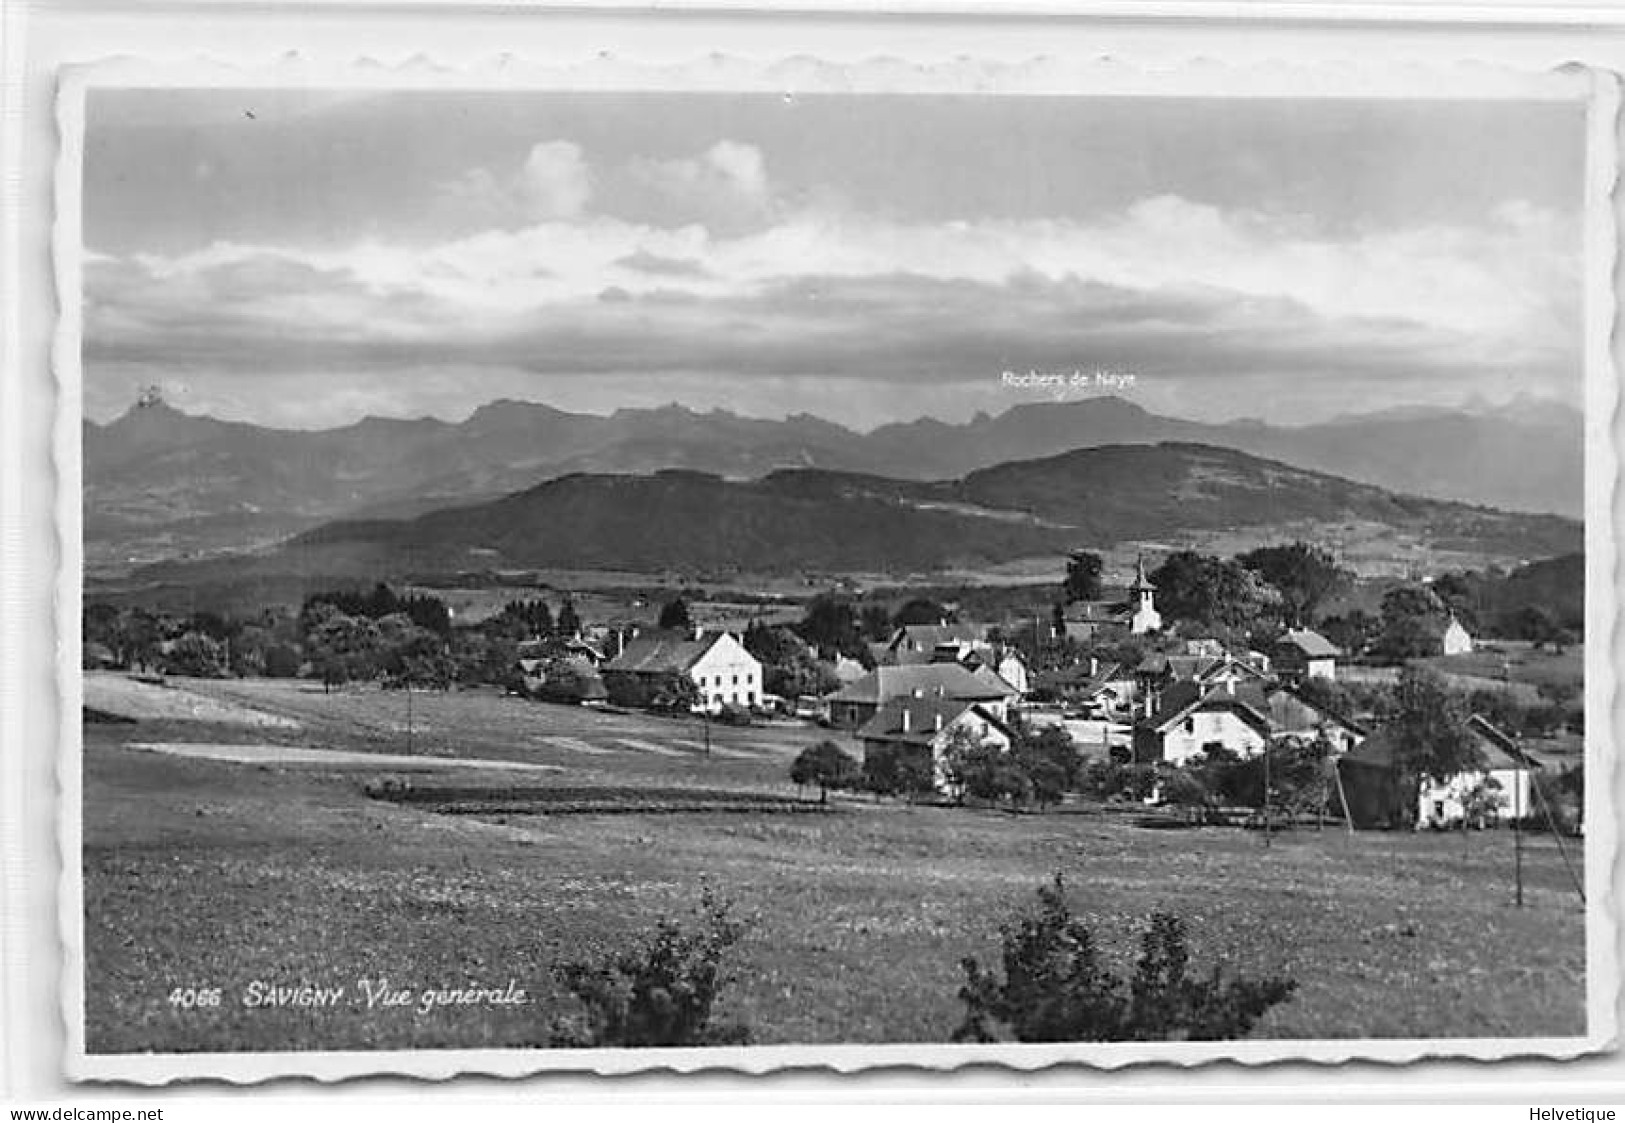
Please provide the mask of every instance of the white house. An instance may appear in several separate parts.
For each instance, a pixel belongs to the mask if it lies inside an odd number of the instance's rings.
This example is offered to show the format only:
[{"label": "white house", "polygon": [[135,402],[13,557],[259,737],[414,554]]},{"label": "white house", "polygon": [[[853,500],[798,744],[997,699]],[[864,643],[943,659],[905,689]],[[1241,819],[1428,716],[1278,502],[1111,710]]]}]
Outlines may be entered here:
[{"label": "white house", "polygon": [[1132,751],[1136,762],[1180,765],[1211,748],[1227,750],[1245,758],[1259,754],[1268,743],[1274,731],[1269,716],[1247,699],[1224,687],[1210,688],[1186,679],[1163,690],[1158,710],[1135,726]]},{"label": "white house", "polygon": [[946,752],[958,740],[994,745],[1002,751],[1009,751],[1014,735],[1001,718],[980,704],[940,697],[921,697],[907,696],[884,703],[854,735],[863,743],[866,761],[874,754],[886,752],[915,753],[922,759],[929,755],[934,788],[947,791]]},{"label": "white house", "polygon": [[1474,714],[1467,724],[1486,762],[1483,769],[1458,774],[1440,782],[1424,780],[1418,790],[1417,828],[1450,826],[1460,823],[1475,811],[1491,821],[1498,818],[1521,818],[1535,813],[1531,784],[1533,772],[1542,765],[1523,753],[1514,740],[1481,716]]},{"label": "white house", "polygon": [[1449,620],[1440,637],[1441,654],[1448,656],[1472,653],[1474,640],[1455,615],[1451,613]]},{"label": "white house", "polygon": [[1368,732],[1356,722],[1318,706],[1289,687],[1276,683],[1224,681],[1216,686],[1186,679],[1162,690],[1159,708],[1134,729],[1134,757],[1137,762],[1180,765],[1211,748],[1226,750],[1244,758],[1260,754],[1267,745],[1292,737],[1306,742],[1324,738],[1335,754],[1345,753],[1365,740]]},{"label": "white house", "polygon": [[620,654],[603,667],[604,675],[623,674],[659,676],[675,672],[687,675],[699,689],[701,708],[717,711],[725,706],[754,707],[762,703],[762,665],[735,636],[726,632],[715,633],[660,631],[638,636],[628,641]]}]

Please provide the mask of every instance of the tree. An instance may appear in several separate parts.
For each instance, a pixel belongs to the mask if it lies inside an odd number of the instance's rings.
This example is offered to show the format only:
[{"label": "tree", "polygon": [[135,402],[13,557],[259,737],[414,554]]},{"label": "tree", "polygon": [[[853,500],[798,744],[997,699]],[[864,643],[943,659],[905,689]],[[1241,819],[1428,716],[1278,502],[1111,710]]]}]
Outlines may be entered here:
[{"label": "tree", "polygon": [[862,767],[862,784],[864,789],[879,795],[904,796],[912,800],[916,796],[930,793],[935,790],[935,766],[929,747],[909,744],[875,744],[866,749]]},{"label": "tree", "polygon": [[680,671],[670,671],[659,674],[640,674],[624,671],[606,671],[602,676],[609,701],[618,706],[674,712],[687,712],[698,706],[701,700],[699,688],[692,678]]},{"label": "tree", "polygon": [[827,802],[828,790],[840,790],[853,786],[861,773],[857,761],[832,741],[824,740],[802,751],[793,762],[790,775],[791,781],[799,786],[818,784],[821,804]]},{"label": "tree", "polygon": [[836,652],[864,660],[870,658],[851,603],[828,595],[820,595],[809,602],[803,619],[796,630],[807,643],[822,652]]},{"label": "tree", "polygon": [[326,689],[354,680],[376,677],[379,636],[377,624],[364,616],[353,617],[335,609],[321,614],[321,621],[308,636],[307,647],[314,670],[321,678]]},{"label": "tree", "polygon": [[593,676],[589,666],[576,659],[561,655],[553,655],[540,666],[542,682],[535,692],[537,696],[548,701],[569,704],[579,704],[593,696]]},{"label": "tree", "polygon": [[221,678],[228,674],[225,645],[200,631],[188,631],[174,641],[164,658],[164,664],[168,673],[192,677],[211,678]]},{"label": "tree", "polygon": [[658,618],[658,628],[664,630],[689,631],[693,626],[688,603],[679,597],[663,605]]},{"label": "tree", "polygon": [[915,597],[905,602],[894,615],[892,622],[895,628],[911,625],[936,625],[955,622],[955,615],[947,606],[936,600],[925,597]]},{"label": "tree", "polygon": [[839,681],[832,667],[821,661],[794,630],[784,626],[766,626],[754,622],[746,628],[743,642],[747,650],[763,664],[763,687],[766,692],[789,698],[805,695],[820,695],[838,688]]},{"label": "tree", "polygon": [[1140,954],[1132,977],[1120,979],[1103,960],[1091,930],[1069,910],[1059,873],[1051,885],[1038,888],[1039,910],[1001,926],[1003,976],[984,970],[973,956],[961,961],[965,979],[958,995],[966,1010],[952,1040],[993,1042],[1002,1034],[1023,1042],[1223,1040],[1245,1037],[1263,1015],[1295,993],[1295,981],[1282,977],[1225,979],[1218,965],[1205,976],[1191,977],[1185,924],[1172,914],[1153,913],[1141,940]]},{"label": "tree", "polygon": [[892,618],[883,605],[875,604],[867,604],[861,610],[859,616],[859,626],[864,638],[871,641],[882,642],[890,638],[893,633]]},{"label": "tree", "polygon": [[1463,829],[1472,826],[1482,827],[1496,821],[1508,803],[1501,782],[1487,775],[1473,786],[1463,799]]},{"label": "tree", "polygon": [[1301,627],[1310,625],[1320,604],[1329,597],[1349,587],[1355,578],[1352,571],[1339,566],[1330,552],[1302,542],[1295,542],[1290,545],[1261,547],[1238,556],[1237,560],[1246,568],[1257,573],[1280,593],[1284,612],[1289,623]]},{"label": "tree", "polygon": [[[1404,790],[1414,793],[1423,778],[1442,784],[1463,773],[1483,770],[1484,758],[1468,728],[1469,714],[1461,696],[1451,689],[1439,674],[1414,664],[1403,669],[1395,691],[1395,712],[1387,726],[1393,745],[1394,763]],[[1406,804],[1413,814],[1416,800],[1410,799]]]},{"label": "tree", "polygon": [[1179,767],[1162,780],[1162,799],[1169,805],[1180,809],[1189,821],[1200,824],[1208,821],[1212,809],[1213,797],[1199,772]]},{"label": "tree", "polygon": [[482,623],[481,630],[494,637],[518,640],[547,637],[554,631],[554,623],[551,610],[543,599],[510,601],[505,603],[501,611]]},{"label": "tree", "polygon": [[1169,556],[1149,577],[1155,587],[1158,608],[1165,618],[1189,621],[1201,626],[1239,628],[1256,625],[1274,595],[1267,592],[1259,576],[1235,561],[1216,558],[1191,551],[1180,551]]},{"label": "tree", "polygon": [[642,1047],[732,1045],[749,1043],[749,1030],[743,1024],[716,1021],[714,1004],[725,978],[723,960],[744,935],[746,926],[732,918],[729,904],[707,890],[703,893],[698,923],[686,925],[666,918],[658,922],[653,937],[638,946],[599,962],[581,961],[558,965],[554,973],[582,1007],[577,1014],[553,1019],[548,1042],[553,1047]]},{"label": "tree", "polygon": [[582,623],[571,598],[566,597],[561,605],[556,618],[555,631],[558,635],[568,638],[578,636],[582,628]]},{"label": "tree", "polygon": [[1080,782],[1083,765],[1082,757],[1068,732],[1059,725],[1035,727],[1015,719],[1012,723],[1015,739],[1010,756],[1015,768],[1025,777],[1027,789],[1033,802],[1041,807],[1059,803],[1065,792],[1077,788]]},{"label": "tree", "polygon": [[1446,622],[1446,609],[1436,595],[1425,585],[1400,585],[1388,591],[1381,601],[1381,632],[1377,647],[1385,655],[1394,659],[1407,659],[1436,653],[1438,637]]},{"label": "tree", "polygon": [[1104,563],[1100,554],[1078,550],[1070,554],[1062,587],[1063,601],[1099,600],[1103,595],[1102,580]]},{"label": "tree", "polygon": [[1326,618],[1320,622],[1320,630],[1330,641],[1351,655],[1362,654],[1379,635],[1381,624],[1377,618],[1360,609],[1353,609],[1345,614]]}]

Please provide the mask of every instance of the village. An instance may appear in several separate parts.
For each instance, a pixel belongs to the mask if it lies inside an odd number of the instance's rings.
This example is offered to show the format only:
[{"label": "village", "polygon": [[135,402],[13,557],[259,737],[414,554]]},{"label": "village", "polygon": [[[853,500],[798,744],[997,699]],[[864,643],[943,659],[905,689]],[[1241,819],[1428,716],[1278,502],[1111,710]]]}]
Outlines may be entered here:
[{"label": "village", "polygon": [[[321,680],[324,691],[502,688],[546,708],[577,707],[586,713],[691,717],[676,735],[658,723],[617,745],[665,756],[740,753],[712,731],[749,729],[753,746],[795,753],[793,781],[832,793],[1038,810],[1078,798],[1139,804],[1196,822],[1283,826],[1306,820],[1355,828],[1480,828],[1516,822],[1562,834],[1583,830],[1579,683],[1532,684],[1511,673],[1515,661],[1578,668],[1574,641],[1545,612],[1512,616],[1531,638],[1474,639],[1451,601],[1452,581],[1390,587],[1377,617],[1322,615],[1349,650],[1308,625],[1303,587],[1317,588],[1316,602],[1353,584],[1326,553],[1300,543],[1255,552],[1279,588],[1255,574],[1236,604],[1200,604],[1213,595],[1191,572],[1244,566],[1186,552],[1149,568],[1143,554],[1120,584],[1106,585],[1100,555],[1076,551],[1048,617],[977,622],[924,595],[888,609],[825,593],[804,605],[691,603],[680,595],[646,607],[652,617],[583,619],[574,600],[512,599],[471,625],[429,593],[395,594],[387,587],[310,598],[296,619],[235,626],[215,616],[165,623],[99,607],[86,612],[86,667],[213,677],[302,677]],[[1235,627],[1236,612],[1270,614],[1285,626]],[[598,752],[574,734],[549,744]],[[1486,659],[1499,660],[1500,679],[1484,677]],[[1171,586],[1160,605],[1156,576]]]}]

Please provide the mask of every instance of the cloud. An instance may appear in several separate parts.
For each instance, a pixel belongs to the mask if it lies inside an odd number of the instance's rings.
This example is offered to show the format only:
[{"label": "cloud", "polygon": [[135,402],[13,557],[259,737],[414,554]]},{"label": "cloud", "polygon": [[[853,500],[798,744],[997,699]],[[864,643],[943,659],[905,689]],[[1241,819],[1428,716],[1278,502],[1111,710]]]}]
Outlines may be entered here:
[{"label": "cloud", "polygon": [[[339,370],[381,377],[427,364],[543,376],[837,378],[855,386],[978,385],[1004,369],[1105,367],[1188,384],[1317,384],[1344,402],[1475,388],[1532,377],[1578,387],[1579,365],[1578,233],[1548,212],[1512,203],[1483,223],[1328,235],[1308,223],[1159,196],[1095,219],[913,223],[807,208],[756,229],[727,235],[697,222],[660,226],[601,215],[551,219],[417,248],[371,242],[326,252],[221,243],[190,255],[87,259],[86,356],[92,360],[258,377],[267,372]],[[539,160],[544,183],[571,160]],[[734,152],[738,176],[749,183],[751,160]]]},{"label": "cloud", "polygon": [[658,276],[703,277],[711,274],[700,261],[667,257],[641,249],[617,260],[614,264],[620,267]]},{"label": "cloud", "polygon": [[631,178],[657,196],[657,212],[674,221],[700,221],[715,229],[733,229],[753,223],[768,212],[772,203],[772,190],[763,153],[754,145],[722,139],[695,157],[668,159],[640,158],[629,165]]},{"label": "cloud", "polygon": [[441,187],[443,204],[469,218],[502,225],[573,218],[583,214],[593,194],[592,173],[581,147],[571,141],[555,140],[534,144],[520,168],[505,176],[484,168],[474,168]]}]

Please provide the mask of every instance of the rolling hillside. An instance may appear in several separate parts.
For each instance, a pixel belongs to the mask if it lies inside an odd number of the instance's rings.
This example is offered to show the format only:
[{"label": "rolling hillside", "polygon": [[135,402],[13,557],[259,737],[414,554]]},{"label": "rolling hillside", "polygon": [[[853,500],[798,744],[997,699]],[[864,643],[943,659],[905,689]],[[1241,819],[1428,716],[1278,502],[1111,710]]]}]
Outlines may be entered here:
[{"label": "rolling hillside", "polygon": [[809,469],[780,471],[751,482],[684,470],[666,470],[647,476],[575,474],[488,502],[402,519],[347,520],[324,525],[251,557],[148,567],[136,576],[148,582],[206,581],[232,574],[321,574],[331,578],[443,574],[530,568],[773,575],[834,572],[915,574],[1057,556],[1078,545],[1102,548],[1131,540],[1179,541],[1204,532],[1259,528],[1260,536],[1338,533],[1357,525],[1408,543],[1500,557],[1540,557],[1578,548],[1580,525],[1554,516],[1528,516],[1410,497],[1207,445],[1110,446],[994,466],[953,481],[923,482]]}]

